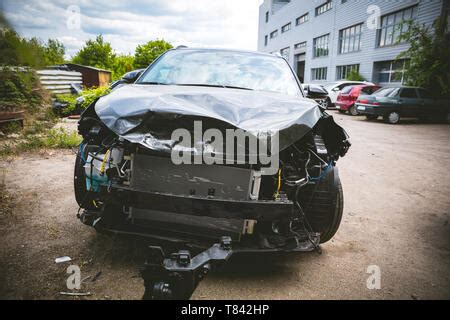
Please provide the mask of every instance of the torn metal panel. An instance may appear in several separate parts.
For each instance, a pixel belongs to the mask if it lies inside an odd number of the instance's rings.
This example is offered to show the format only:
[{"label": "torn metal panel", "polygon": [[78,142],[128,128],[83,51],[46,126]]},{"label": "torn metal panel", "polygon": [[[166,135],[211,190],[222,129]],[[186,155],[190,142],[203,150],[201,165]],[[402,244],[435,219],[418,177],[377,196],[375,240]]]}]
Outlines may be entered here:
[{"label": "torn metal panel", "polygon": [[177,141],[171,140],[172,130],[179,128],[189,128],[194,120],[203,120],[203,130],[210,128],[225,129],[241,129],[252,134],[263,132],[280,132],[280,150],[284,149],[304,136],[308,131],[312,129],[322,116],[320,109],[314,101],[298,97],[268,92],[218,88],[148,85],[133,84],[119,88],[107,95],[100,98],[95,105],[95,111],[103,123],[115,133],[131,142],[140,144],[152,150],[170,152]]}]

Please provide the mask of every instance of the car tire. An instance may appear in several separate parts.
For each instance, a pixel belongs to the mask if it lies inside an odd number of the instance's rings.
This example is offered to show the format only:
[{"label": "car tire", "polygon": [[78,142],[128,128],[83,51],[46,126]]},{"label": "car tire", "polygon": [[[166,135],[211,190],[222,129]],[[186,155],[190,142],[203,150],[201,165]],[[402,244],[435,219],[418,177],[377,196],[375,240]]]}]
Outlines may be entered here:
[{"label": "car tire", "polygon": [[86,209],[91,210],[96,209],[94,205],[90,196],[89,192],[86,187],[86,177],[84,167],[84,160],[87,154],[86,148],[79,148],[76,155],[76,159],[74,169],[74,188],[75,198],[79,206]]},{"label": "car tire", "polygon": [[357,109],[355,105],[352,105],[349,109],[349,111],[350,115],[355,116],[359,115],[359,111],[358,113]]},{"label": "car tire", "polygon": [[398,112],[394,111],[391,112],[384,116],[384,121],[390,124],[396,124],[400,122],[400,114]]},{"label": "car tire", "polygon": [[326,104],[326,109],[330,109],[333,105],[329,97],[327,97],[325,102]]},{"label": "car tire", "polygon": [[303,203],[306,218],[313,231],[320,233],[320,243],[324,243],[328,241],[334,236],[338,229],[342,219],[344,203],[343,191],[337,168],[334,168],[323,181],[319,182],[315,185],[308,186],[306,190],[300,195],[300,203]]},{"label": "car tire", "polygon": [[376,115],[366,115],[366,119],[371,121],[374,120],[375,120],[379,117]]}]

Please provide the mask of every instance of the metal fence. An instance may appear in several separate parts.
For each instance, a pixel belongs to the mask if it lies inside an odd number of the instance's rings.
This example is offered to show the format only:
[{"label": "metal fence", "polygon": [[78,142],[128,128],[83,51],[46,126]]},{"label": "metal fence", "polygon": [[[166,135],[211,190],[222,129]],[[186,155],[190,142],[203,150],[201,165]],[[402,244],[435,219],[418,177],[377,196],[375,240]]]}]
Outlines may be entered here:
[{"label": "metal fence", "polygon": [[70,93],[71,84],[75,84],[82,85],[82,75],[80,72],[59,70],[40,70],[36,71],[44,88],[51,91],[53,93],[59,93],[57,94],[66,93]]}]

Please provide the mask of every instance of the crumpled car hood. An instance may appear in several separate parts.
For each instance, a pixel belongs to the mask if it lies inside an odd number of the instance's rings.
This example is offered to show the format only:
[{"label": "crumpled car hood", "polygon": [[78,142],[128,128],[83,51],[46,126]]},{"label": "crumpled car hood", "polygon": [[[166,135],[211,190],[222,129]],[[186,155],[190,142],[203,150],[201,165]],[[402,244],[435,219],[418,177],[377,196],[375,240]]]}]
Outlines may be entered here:
[{"label": "crumpled car hood", "polygon": [[144,85],[134,84],[121,87],[102,97],[95,103],[95,110],[98,116],[105,125],[116,134],[132,142],[141,144],[153,150],[170,151],[174,144],[170,139],[171,130],[185,125],[187,121],[198,120],[205,120],[206,126],[218,128],[238,128],[252,133],[257,132],[279,132],[279,146],[281,151],[304,136],[318,121],[322,116],[322,112],[315,101],[308,99],[275,93],[225,88],[160,85]]}]

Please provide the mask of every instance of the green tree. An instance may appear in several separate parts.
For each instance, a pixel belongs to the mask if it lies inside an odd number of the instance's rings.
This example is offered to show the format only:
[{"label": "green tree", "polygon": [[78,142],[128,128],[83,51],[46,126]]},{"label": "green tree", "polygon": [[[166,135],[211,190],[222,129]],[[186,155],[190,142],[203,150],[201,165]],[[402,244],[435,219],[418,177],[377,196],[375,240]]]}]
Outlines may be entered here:
[{"label": "green tree", "polygon": [[88,40],[85,44],[82,49],[80,49],[72,59],[73,64],[74,63],[107,69],[112,69],[114,62],[116,56],[109,42],[105,42],[102,35],[98,35],[95,40]]},{"label": "green tree", "polygon": [[65,48],[63,44],[57,40],[52,39],[48,39],[47,43],[44,47],[44,57],[47,65],[51,65],[60,64],[64,62]]},{"label": "green tree", "polygon": [[162,39],[161,40],[157,40],[150,41],[145,44],[137,46],[135,50],[135,55],[134,64],[135,68],[145,68],[151,63],[160,55],[174,46]]},{"label": "green tree", "polygon": [[447,10],[443,9],[444,13],[434,21],[433,25],[428,27],[411,21],[407,22],[409,27],[407,32],[401,35],[400,40],[404,40],[410,44],[410,48],[398,56],[397,59],[410,59],[406,67],[405,76],[407,85],[420,86],[426,88],[435,96],[448,96],[450,92],[450,35],[448,31],[448,19]]},{"label": "green tree", "polygon": [[112,69],[112,76],[113,80],[119,79],[122,76],[126,73],[134,69],[134,56],[130,55],[118,55],[114,60],[113,66]]},{"label": "green tree", "polygon": [[365,81],[365,79],[357,70],[353,69],[347,74],[346,80],[351,81]]}]

